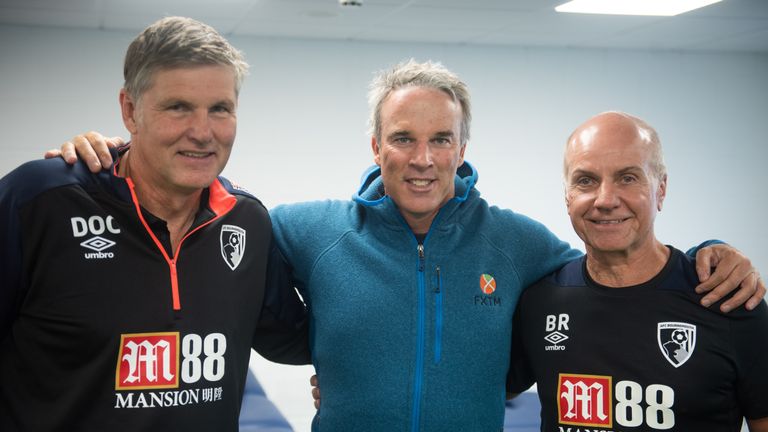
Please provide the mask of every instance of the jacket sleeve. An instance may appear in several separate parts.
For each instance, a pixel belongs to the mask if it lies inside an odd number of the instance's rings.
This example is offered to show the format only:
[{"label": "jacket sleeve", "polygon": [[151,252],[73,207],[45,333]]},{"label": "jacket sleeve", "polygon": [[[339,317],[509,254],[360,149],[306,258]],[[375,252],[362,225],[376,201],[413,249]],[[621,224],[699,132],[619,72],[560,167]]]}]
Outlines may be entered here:
[{"label": "jacket sleeve", "polygon": [[523,337],[522,316],[521,307],[523,303],[522,299],[525,295],[524,293],[519,302],[518,301],[517,309],[513,317],[512,338],[510,364],[507,376],[507,381],[506,388],[508,394],[516,394],[521,393],[531,387],[535,382],[535,375],[527,357],[523,342]]},{"label": "jacket sleeve", "polygon": [[309,346],[309,322],[307,308],[294,287],[291,280],[289,266],[273,240],[270,249],[266,275],[265,294],[259,321],[254,335],[252,347],[261,355],[271,361],[288,364],[307,364],[311,362],[311,358]]},{"label": "jacket sleeve", "polygon": [[507,250],[510,255],[515,257],[514,261],[522,287],[527,287],[552,272],[560,268],[568,262],[584,255],[581,251],[573,248],[566,242],[561,240],[541,223],[517,213],[512,220],[514,224],[506,228]]},{"label": "jacket sleeve", "polygon": [[0,341],[4,340],[10,331],[13,321],[17,318],[21,297],[22,275],[21,276],[22,260],[20,222],[18,215],[16,189],[12,183],[13,173],[0,180]]}]

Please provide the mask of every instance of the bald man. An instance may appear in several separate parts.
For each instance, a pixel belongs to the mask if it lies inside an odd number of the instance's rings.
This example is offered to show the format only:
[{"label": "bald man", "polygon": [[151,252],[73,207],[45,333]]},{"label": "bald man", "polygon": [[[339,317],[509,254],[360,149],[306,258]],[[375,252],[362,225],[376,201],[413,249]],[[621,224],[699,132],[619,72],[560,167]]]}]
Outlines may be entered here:
[{"label": "bald man", "polygon": [[745,417],[751,431],[768,432],[768,334],[768,310],[764,301],[752,312],[740,310],[724,316],[717,308],[701,308],[694,288],[698,283],[694,259],[655,238],[654,221],[666,198],[667,176],[657,132],[643,120],[625,113],[609,112],[597,115],[578,127],[568,139],[564,161],[566,204],[573,227],[585,244],[586,256],[573,261],[524,292],[515,315],[512,359],[507,388],[514,393],[523,391],[536,382],[542,407],[542,431],[590,429],[632,431],[665,430],[688,431],[738,431]]}]

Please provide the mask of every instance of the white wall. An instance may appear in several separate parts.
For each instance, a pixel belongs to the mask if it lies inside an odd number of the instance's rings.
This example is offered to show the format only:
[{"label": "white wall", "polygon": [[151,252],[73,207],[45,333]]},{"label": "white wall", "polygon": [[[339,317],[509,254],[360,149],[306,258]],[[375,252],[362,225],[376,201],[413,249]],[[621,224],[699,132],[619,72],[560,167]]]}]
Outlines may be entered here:
[{"label": "white wall", "polygon": [[[372,162],[365,126],[367,115],[365,91],[373,72],[408,57],[439,60],[462,76],[472,90],[474,122],[466,157],[480,170],[479,188],[490,202],[533,216],[575,246],[580,244],[567,219],[562,197],[561,153],[564,140],[575,126],[597,112],[617,108],[643,117],[658,129],[665,149],[670,178],[668,198],[656,225],[660,240],[685,248],[707,238],[721,238],[744,250],[764,273],[768,271],[768,231],[764,221],[768,208],[768,142],[768,55],[630,52],[594,50],[547,49],[237,38],[230,41],[244,51],[253,69],[240,95],[238,140],[225,175],[248,187],[270,207],[279,203],[322,198],[348,198],[356,188],[360,173]],[[74,135],[92,129],[125,136],[116,98],[122,81],[122,56],[134,34],[0,26],[0,117],[5,135],[1,146],[0,175]],[[304,375],[297,384],[274,385],[281,398],[309,398]],[[297,374],[294,369],[260,365],[262,381],[278,381]],[[288,413],[306,430],[300,413]]]}]

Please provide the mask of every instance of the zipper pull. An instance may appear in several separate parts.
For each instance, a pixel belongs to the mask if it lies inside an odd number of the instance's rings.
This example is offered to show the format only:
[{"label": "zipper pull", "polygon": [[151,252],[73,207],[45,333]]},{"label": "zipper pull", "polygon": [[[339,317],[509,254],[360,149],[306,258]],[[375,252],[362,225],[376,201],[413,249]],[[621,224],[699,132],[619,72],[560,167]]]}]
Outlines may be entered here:
[{"label": "zipper pull", "polygon": [[419,271],[423,271],[424,269],[424,261],[425,257],[424,252],[424,248],[423,244],[419,243],[417,247],[419,259]]},{"label": "zipper pull", "polygon": [[440,266],[437,266],[436,269],[436,274],[437,282],[436,286],[435,293],[439,294],[441,291],[441,281]]}]

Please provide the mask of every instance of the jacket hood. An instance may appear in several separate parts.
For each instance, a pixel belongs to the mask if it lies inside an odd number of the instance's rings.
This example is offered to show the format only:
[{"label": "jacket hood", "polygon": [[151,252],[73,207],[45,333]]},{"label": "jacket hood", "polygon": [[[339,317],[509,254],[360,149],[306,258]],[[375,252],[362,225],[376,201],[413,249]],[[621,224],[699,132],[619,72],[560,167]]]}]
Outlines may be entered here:
[{"label": "jacket hood", "polygon": [[[385,193],[383,181],[381,175],[381,168],[377,165],[373,165],[364,172],[361,179],[361,184],[358,190],[352,197],[354,201],[366,206],[375,206],[390,198]],[[451,199],[461,203],[466,200],[470,192],[476,185],[478,178],[478,174],[476,170],[470,163],[465,161],[462,165],[458,167],[454,181],[455,187],[455,196]]]}]

